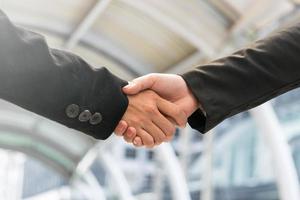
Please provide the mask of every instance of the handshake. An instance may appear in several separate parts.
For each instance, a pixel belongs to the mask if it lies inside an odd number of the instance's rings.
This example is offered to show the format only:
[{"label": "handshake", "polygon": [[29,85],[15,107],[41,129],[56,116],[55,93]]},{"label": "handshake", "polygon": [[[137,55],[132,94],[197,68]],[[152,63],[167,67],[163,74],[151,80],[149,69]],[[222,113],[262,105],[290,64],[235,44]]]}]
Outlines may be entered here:
[{"label": "handshake", "polygon": [[115,134],[119,136],[123,136],[125,141],[129,143],[133,143],[136,147],[144,146],[150,148],[160,144],[171,140],[176,130],[176,126],[185,127],[189,116],[200,106],[199,103],[188,87],[184,79],[180,75],[162,74],[151,74],[135,79],[123,88],[123,92],[128,95],[129,105],[122,119],[119,123],[115,130]]}]

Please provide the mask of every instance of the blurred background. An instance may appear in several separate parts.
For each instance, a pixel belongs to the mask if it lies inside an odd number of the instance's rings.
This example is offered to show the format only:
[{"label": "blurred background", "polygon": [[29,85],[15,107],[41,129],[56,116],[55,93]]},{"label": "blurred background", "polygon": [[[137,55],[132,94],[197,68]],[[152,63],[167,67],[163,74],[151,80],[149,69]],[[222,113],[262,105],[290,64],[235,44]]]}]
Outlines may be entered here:
[{"label": "blurred background", "polygon": [[[153,149],[136,149],[114,136],[105,141],[97,141],[80,133],[35,115],[4,101],[0,101],[0,199],[6,200],[23,199],[29,200],[62,199],[141,200],[293,200],[288,196],[299,189],[298,177],[300,172],[300,90],[295,90],[277,98],[258,108],[230,118],[204,136],[188,127],[184,129],[178,129],[172,142]],[[105,66],[115,74],[127,80],[152,72],[171,73],[181,73],[241,48],[279,28],[288,24],[297,22],[300,18],[298,0],[124,0],[0,0],[0,8],[18,25],[43,34],[51,47],[72,51],[81,56],[95,67]],[[300,199],[296,194],[293,199]]]}]

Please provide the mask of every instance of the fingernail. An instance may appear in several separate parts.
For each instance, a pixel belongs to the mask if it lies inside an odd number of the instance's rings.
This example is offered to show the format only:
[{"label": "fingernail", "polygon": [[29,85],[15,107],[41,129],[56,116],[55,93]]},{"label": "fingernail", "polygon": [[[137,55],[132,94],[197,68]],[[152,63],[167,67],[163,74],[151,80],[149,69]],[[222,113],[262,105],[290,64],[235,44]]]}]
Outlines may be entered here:
[{"label": "fingernail", "polygon": [[123,121],[121,123],[121,129],[120,127],[121,130],[120,131],[124,132],[125,131],[127,127],[127,123]]},{"label": "fingernail", "polygon": [[127,85],[123,88],[129,88],[135,85],[135,83],[134,82],[130,82],[129,80],[128,85]]}]

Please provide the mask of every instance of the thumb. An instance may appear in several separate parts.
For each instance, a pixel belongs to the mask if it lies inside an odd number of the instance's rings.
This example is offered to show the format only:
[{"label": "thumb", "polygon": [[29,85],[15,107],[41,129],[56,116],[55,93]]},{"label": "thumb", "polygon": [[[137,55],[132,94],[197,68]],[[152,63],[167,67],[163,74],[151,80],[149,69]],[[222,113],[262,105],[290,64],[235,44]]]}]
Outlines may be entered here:
[{"label": "thumb", "polygon": [[136,94],[144,90],[149,89],[153,86],[155,79],[152,75],[147,75],[135,79],[130,82],[129,83],[127,86],[123,87],[123,91],[125,94],[132,95]]}]

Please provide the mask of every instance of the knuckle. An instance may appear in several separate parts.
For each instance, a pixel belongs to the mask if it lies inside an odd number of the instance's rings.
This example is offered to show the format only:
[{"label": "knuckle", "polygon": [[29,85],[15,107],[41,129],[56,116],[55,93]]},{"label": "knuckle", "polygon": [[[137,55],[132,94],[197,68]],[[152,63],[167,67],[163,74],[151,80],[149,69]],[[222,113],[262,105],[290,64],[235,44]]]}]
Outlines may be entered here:
[{"label": "knuckle", "polygon": [[141,122],[142,120],[143,122],[143,116],[138,116],[140,117],[133,117],[130,121],[130,127],[135,127],[135,128],[139,126]]},{"label": "knuckle", "polygon": [[120,122],[115,129],[115,131],[116,131],[120,132],[123,128],[122,124]]},{"label": "knuckle", "polygon": [[130,142],[131,142],[132,138],[126,135],[124,137],[125,141]]},{"label": "knuckle", "polygon": [[150,147],[150,148],[154,146],[155,144],[153,138],[151,139],[149,139],[146,144],[146,147]]},{"label": "knuckle", "polygon": [[156,108],[153,106],[146,106],[145,109],[146,112],[150,114],[156,114],[157,112]]},{"label": "knuckle", "polygon": [[156,73],[151,73],[145,76],[149,78],[151,79],[154,78],[155,74]]},{"label": "knuckle", "polygon": [[155,139],[155,145],[156,145],[163,142],[163,138],[161,137],[157,137],[159,138]]},{"label": "knuckle", "polygon": [[182,115],[182,111],[178,108],[175,108],[174,110],[174,114],[179,117],[180,116]]},{"label": "knuckle", "polygon": [[169,136],[175,135],[174,134],[176,131],[176,127],[174,126],[170,126],[168,131],[166,135]]},{"label": "knuckle", "polygon": [[130,141],[132,141],[134,136],[130,135],[127,135],[125,138]]},{"label": "knuckle", "polygon": [[124,134],[125,130],[124,128],[122,129],[118,129],[114,132],[119,136],[122,136]]},{"label": "knuckle", "polygon": [[162,134],[160,138],[160,141],[161,143],[165,141],[166,139],[166,135],[164,134]]},{"label": "knuckle", "polygon": [[155,73],[151,73],[145,76],[151,81],[154,81],[156,74]]},{"label": "knuckle", "polygon": [[167,136],[166,139],[167,142],[171,141],[173,138],[173,136]]},{"label": "knuckle", "polygon": [[162,143],[166,141],[166,135],[162,133],[162,134],[159,135],[155,141],[155,145],[161,144]]},{"label": "knuckle", "polygon": [[130,133],[126,133],[124,136],[125,141],[131,143],[133,139],[135,136],[134,135]]},{"label": "knuckle", "polygon": [[138,123],[139,124],[141,120],[142,119],[135,118],[131,120],[131,125],[132,127],[136,127]]},{"label": "knuckle", "polygon": [[187,123],[187,119],[183,119],[180,125],[180,126],[185,127]]},{"label": "knuckle", "polygon": [[149,126],[150,128],[152,124],[152,121],[146,118],[144,118],[140,120],[139,123],[142,128],[143,126],[143,128],[148,130]]}]

